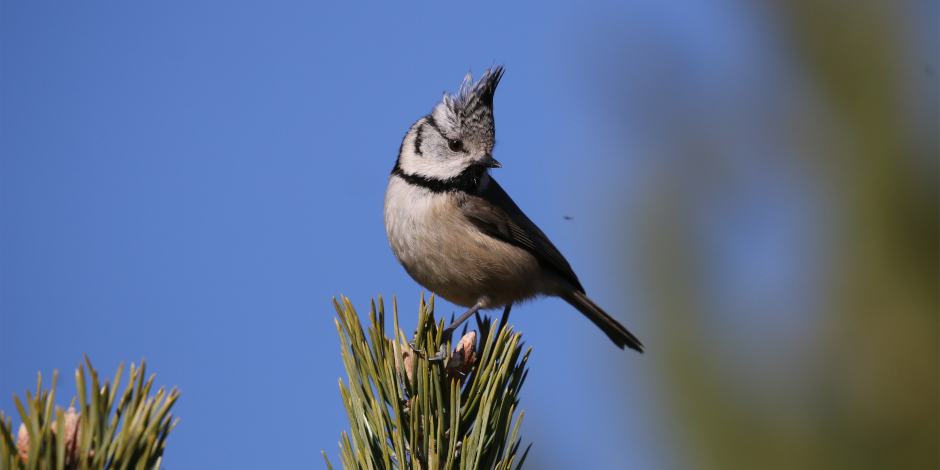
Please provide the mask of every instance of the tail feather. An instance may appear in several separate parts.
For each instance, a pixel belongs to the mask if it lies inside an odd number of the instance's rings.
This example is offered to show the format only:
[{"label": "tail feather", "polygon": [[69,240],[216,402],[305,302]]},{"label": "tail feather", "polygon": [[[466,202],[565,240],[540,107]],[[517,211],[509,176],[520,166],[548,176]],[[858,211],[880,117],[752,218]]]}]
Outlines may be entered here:
[{"label": "tail feather", "polygon": [[562,294],[561,297],[581,312],[604,332],[616,345],[622,349],[626,346],[641,353],[643,352],[643,345],[636,337],[621,324],[602,309],[590,299],[582,292],[573,291],[569,291]]}]

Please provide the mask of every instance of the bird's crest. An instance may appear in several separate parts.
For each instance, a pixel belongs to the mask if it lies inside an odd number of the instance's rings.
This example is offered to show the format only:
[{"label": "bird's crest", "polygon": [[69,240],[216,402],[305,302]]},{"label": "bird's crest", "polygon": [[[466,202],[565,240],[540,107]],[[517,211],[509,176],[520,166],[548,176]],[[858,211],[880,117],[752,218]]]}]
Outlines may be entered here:
[{"label": "bird's crest", "polygon": [[456,109],[472,110],[479,105],[483,105],[491,111],[493,107],[493,99],[496,88],[503,74],[503,66],[496,66],[486,70],[478,81],[473,81],[472,71],[467,73],[458,92],[455,94],[444,93],[443,102],[451,108]]}]

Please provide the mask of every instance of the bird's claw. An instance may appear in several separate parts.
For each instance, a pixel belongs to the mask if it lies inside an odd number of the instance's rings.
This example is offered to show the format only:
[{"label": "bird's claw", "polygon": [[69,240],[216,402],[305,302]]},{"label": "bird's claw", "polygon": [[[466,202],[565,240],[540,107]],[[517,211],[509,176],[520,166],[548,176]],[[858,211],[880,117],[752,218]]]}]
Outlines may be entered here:
[{"label": "bird's claw", "polygon": [[435,356],[426,359],[430,362],[443,362],[447,357],[447,344],[442,344],[438,352]]},{"label": "bird's claw", "polygon": [[[447,357],[447,344],[445,343],[440,346],[438,353],[433,356],[429,357],[424,357],[430,362],[440,362],[444,361]],[[415,335],[411,341],[408,344],[411,350],[417,354],[424,356],[426,352],[426,350],[416,348],[417,334],[417,330],[415,330]]]},{"label": "bird's claw", "polygon": [[421,349],[417,349],[415,346],[414,341],[407,343],[412,351],[417,354],[426,357],[426,360],[430,362],[441,362],[447,358],[447,345],[443,344],[436,355],[429,357],[425,356],[426,351],[427,350]]}]

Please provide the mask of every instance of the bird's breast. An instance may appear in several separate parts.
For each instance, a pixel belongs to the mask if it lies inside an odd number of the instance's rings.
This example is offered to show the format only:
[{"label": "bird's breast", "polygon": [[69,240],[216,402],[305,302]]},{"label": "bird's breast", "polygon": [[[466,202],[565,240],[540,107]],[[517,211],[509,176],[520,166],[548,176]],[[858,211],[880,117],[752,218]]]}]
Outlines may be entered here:
[{"label": "bird's breast", "polygon": [[491,298],[489,308],[522,301],[547,291],[546,282],[535,257],[528,251],[485,234],[465,218],[458,207],[458,196],[453,193],[436,193],[408,183],[392,175],[386,194],[384,212],[386,230],[393,253],[409,274],[419,283],[441,297],[453,303],[468,307],[474,305],[482,296]]}]

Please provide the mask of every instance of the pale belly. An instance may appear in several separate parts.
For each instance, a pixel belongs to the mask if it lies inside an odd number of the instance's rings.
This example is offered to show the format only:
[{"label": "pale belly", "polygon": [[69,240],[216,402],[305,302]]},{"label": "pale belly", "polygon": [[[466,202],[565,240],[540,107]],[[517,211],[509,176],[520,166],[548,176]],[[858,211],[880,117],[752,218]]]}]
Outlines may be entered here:
[{"label": "pale belly", "polygon": [[420,284],[446,300],[461,306],[470,307],[482,299],[485,303],[484,308],[494,308],[525,300],[547,291],[549,287],[535,257],[527,251],[484,234],[461,215],[452,199],[442,194],[425,193],[420,197],[409,197],[408,191],[425,191],[400,182],[391,182],[386,196],[385,219],[387,234],[394,254],[409,274]]}]

